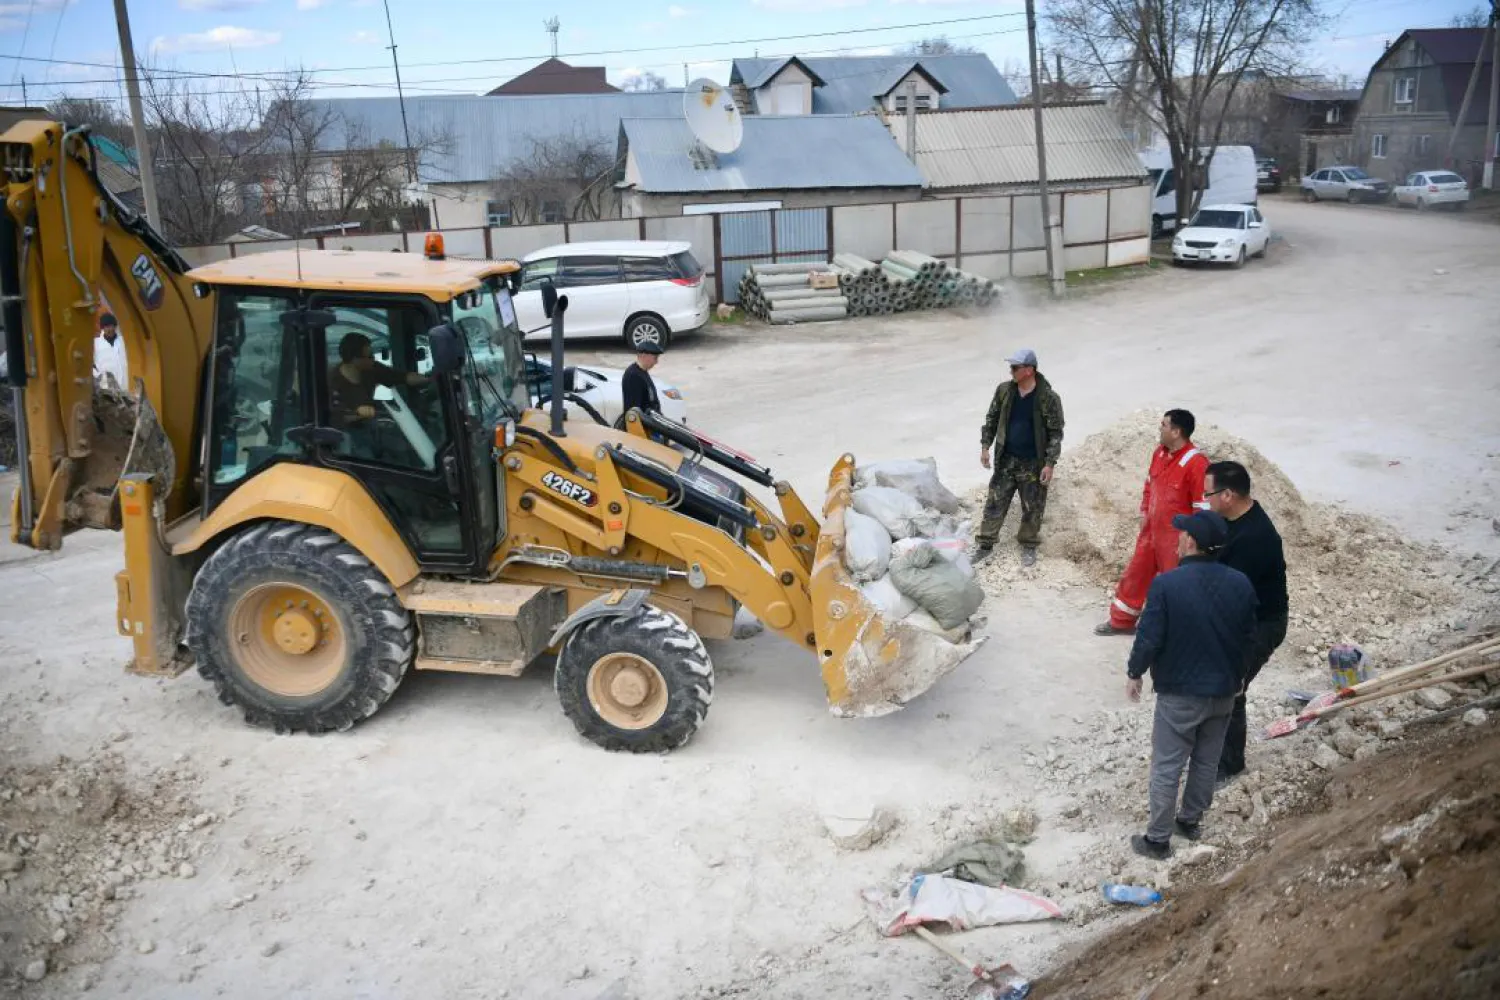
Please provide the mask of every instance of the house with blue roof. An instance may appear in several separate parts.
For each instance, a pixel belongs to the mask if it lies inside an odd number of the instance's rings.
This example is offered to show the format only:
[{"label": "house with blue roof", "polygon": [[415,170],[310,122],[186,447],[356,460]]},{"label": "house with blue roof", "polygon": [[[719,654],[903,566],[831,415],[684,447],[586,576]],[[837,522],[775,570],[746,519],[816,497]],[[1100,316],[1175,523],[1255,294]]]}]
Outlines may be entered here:
[{"label": "house with blue roof", "polygon": [[910,96],[916,111],[1007,106],[1017,103],[1017,97],[988,56],[976,53],[932,55],[799,57],[735,59],[731,68],[730,89],[744,114],[799,115],[831,115],[881,111],[890,114],[904,113]]}]

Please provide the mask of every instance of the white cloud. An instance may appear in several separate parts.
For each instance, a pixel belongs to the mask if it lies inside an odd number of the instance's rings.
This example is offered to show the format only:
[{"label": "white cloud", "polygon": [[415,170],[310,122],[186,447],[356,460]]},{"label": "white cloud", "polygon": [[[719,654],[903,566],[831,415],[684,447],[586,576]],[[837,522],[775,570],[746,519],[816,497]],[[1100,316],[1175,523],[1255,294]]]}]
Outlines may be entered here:
[{"label": "white cloud", "polygon": [[215,11],[220,12],[247,9],[262,4],[265,0],[178,0],[178,6],[184,10],[201,11]]},{"label": "white cloud", "polygon": [[350,37],[351,44],[366,45],[372,45],[379,44],[380,38],[373,32],[366,30],[360,30],[353,33]]},{"label": "white cloud", "polygon": [[282,37],[281,33],[233,26],[220,26],[205,32],[159,37],[152,41],[152,51],[167,53],[184,53],[213,51],[227,49],[250,49],[278,44]]},{"label": "white cloud", "polygon": [[325,5],[328,0],[297,0],[296,4],[297,10],[313,10]]},{"label": "white cloud", "polygon": [[751,0],[752,6],[765,10],[781,12],[811,12],[819,10],[850,8],[864,5],[868,0]]},{"label": "white cloud", "polygon": [[675,4],[668,7],[668,15],[673,18],[681,18],[689,16],[692,12],[688,8]]},{"label": "white cloud", "polygon": [[6,18],[27,16],[37,11],[56,10],[72,4],[76,0],[36,0],[31,3],[0,3],[0,17]]}]

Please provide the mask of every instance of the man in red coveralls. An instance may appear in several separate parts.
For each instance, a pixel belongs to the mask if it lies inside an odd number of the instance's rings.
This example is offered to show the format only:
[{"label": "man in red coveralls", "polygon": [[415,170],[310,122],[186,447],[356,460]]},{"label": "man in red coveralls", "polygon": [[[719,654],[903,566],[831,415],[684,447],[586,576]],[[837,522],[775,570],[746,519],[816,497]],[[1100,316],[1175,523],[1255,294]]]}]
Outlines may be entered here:
[{"label": "man in red coveralls", "polygon": [[1133,633],[1142,611],[1150,584],[1157,575],[1176,568],[1178,564],[1177,539],[1179,532],[1171,525],[1174,516],[1191,514],[1195,509],[1208,509],[1204,497],[1204,479],[1210,460],[1192,444],[1191,436],[1196,424],[1193,414],[1183,408],[1166,411],[1160,423],[1160,444],[1153,454],[1140,505],[1141,522],[1134,553],[1117,586],[1109,611],[1109,620],[1095,627],[1095,634],[1108,636]]}]

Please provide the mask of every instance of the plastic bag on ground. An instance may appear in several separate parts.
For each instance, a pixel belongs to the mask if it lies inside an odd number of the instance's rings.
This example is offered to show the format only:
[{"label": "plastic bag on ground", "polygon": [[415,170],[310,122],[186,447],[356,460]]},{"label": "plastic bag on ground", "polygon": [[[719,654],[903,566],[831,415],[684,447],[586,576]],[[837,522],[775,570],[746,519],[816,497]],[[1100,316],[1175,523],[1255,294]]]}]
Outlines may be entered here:
[{"label": "plastic bag on ground", "polygon": [[858,487],[875,486],[895,488],[918,500],[923,506],[935,509],[944,514],[956,514],[960,508],[960,499],[942,484],[937,473],[937,462],[932,458],[879,461],[857,469],[857,483]]},{"label": "plastic bag on ground", "polygon": [[921,534],[921,528],[932,523],[935,516],[928,513],[916,499],[896,489],[884,487],[873,486],[857,490],[852,494],[851,502],[855,511],[878,521],[895,540]]},{"label": "plastic bag on ground", "polygon": [[886,574],[891,552],[891,536],[879,521],[856,511],[845,511],[844,523],[845,527],[844,564],[856,581],[864,582],[876,579]]},{"label": "plastic bag on ground", "polygon": [[866,599],[878,608],[884,617],[890,620],[902,620],[919,609],[916,602],[899,591],[886,575],[863,586],[861,590]]},{"label": "plastic bag on ground", "polygon": [[992,887],[938,875],[915,875],[891,894],[878,889],[866,889],[861,894],[869,914],[884,936],[897,936],[920,924],[943,923],[958,931],[985,926],[1056,919],[1062,916],[1060,906],[1045,898],[1010,887]]},{"label": "plastic bag on ground", "polygon": [[966,578],[958,566],[942,557],[931,543],[923,541],[913,545],[893,549],[890,565],[890,579],[899,591],[913,599],[935,619],[943,629],[956,629],[966,624],[983,602],[984,592],[975,580]]}]

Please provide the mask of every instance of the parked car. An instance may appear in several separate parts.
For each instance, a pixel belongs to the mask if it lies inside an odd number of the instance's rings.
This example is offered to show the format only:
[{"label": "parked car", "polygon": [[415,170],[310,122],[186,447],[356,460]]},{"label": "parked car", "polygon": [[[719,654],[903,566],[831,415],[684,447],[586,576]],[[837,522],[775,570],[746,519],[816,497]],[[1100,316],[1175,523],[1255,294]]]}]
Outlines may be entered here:
[{"label": "parked car", "polygon": [[1392,187],[1389,182],[1371,176],[1360,168],[1352,166],[1335,166],[1318,170],[1302,179],[1301,190],[1305,201],[1342,200],[1352,203],[1363,201],[1368,202],[1378,202],[1386,200],[1391,194]]},{"label": "parked car", "polygon": [[1470,196],[1468,184],[1459,174],[1443,170],[1414,172],[1395,188],[1394,194],[1397,204],[1411,205],[1421,211],[1435,205],[1447,205],[1456,210],[1466,209]]},{"label": "parked car", "polygon": [[1275,158],[1265,157],[1257,159],[1257,192],[1279,192],[1282,187],[1282,172]]},{"label": "parked car", "polygon": [[[613,426],[624,414],[622,382],[624,371],[619,369],[588,365],[564,367],[565,410],[570,419],[590,419]],[[529,355],[526,359],[526,376],[534,402],[540,404],[550,399],[552,388],[552,367],[548,361]],[[687,424],[687,405],[681,390],[653,375],[664,417]]]},{"label": "parked car", "polygon": [[567,338],[621,337],[632,350],[645,342],[666,348],[673,336],[700,328],[709,321],[710,306],[704,273],[688,242],[662,241],[603,241],[550,246],[524,256],[519,288],[513,299],[522,330],[545,339],[548,321],[541,304],[542,279],[551,279],[559,292],[568,296],[564,330]]},{"label": "parked car", "polygon": [[[1211,203],[1215,204],[1228,203],[1255,204],[1258,199],[1255,159],[1250,146],[1219,146],[1212,149],[1213,156],[1209,164],[1207,185],[1199,198],[1199,204]],[[1161,149],[1140,151],[1139,158],[1149,172],[1152,191],[1152,236],[1156,236],[1178,227],[1175,172],[1169,151]],[[1199,157],[1206,157],[1210,151],[1207,147],[1198,149]]]},{"label": "parked car", "polygon": [[1174,264],[1191,262],[1227,263],[1237,267],[1243,265],[1249,256],[1263,257],[1267,252],[1271,231],[1257,207],[1232,204],[1202,206],[1193,218],[1173,239],[1172,256]]}]

